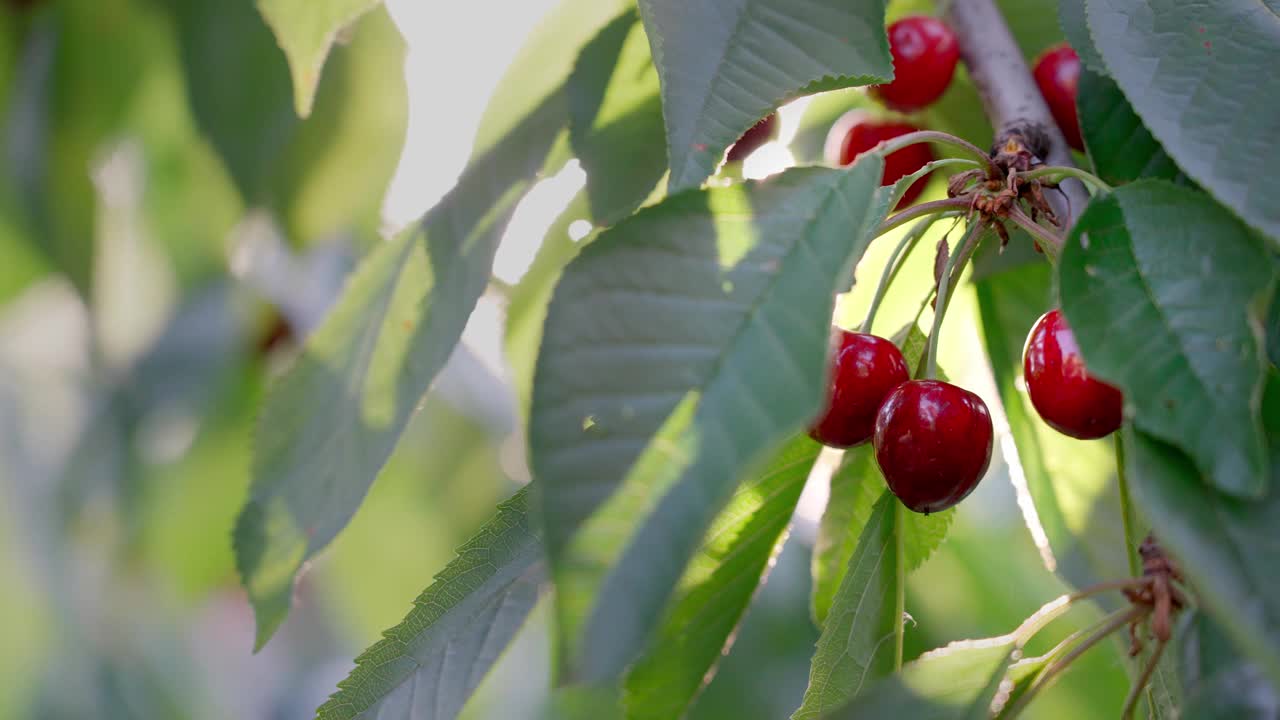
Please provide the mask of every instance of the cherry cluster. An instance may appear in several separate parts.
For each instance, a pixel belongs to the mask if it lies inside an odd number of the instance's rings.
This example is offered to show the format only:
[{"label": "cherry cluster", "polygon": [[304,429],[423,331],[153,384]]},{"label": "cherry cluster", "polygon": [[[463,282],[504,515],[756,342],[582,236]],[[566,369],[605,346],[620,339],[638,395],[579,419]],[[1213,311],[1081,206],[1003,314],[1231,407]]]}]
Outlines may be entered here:
[{"label": "cherry cluster", "polygon": [[[987,470],[992,453],[993,425],[987,406],[976,394],[950,383],[930,378],[912,379],[901,350],[889,340],[867,333],[838,330],[825,409],[809,430],[813,438],[831,447],[850,448],[870,441],[889,489],[911,510],[927,514],[953,506],[972,493]],[[1121,424],[1122,398],[1118,390],[1088,375],[1073,336],[1059,310],[1045,314],[1032,329],[1024,350],[1025,379],[1034,408],[1050,426],[1074,438],[1102,438]],[[888,108],[901,113],[918,111],[939,100],[950,84],[961,54],[952,31],[937,18],[912,16],[893,23],[888,31],[895,68],[895,81],[870,88],[870,94]],[[1034,74],[1055,119],[1074,148],[1082,148],[1075,106],[1079,60],[1068,45],[1049,49],[1036,63]],[[906,121],[875,119],[864,111],[850,111],[834,125],[828,137],[828,161],[846,166],[884,141],[920,130]],[[920,143],[892,152],[886,158],[882,183],[888,185],[921,169],[935,158],[927,145]],[[927,176],[913,182],[898,205],[911,205],[922,193]]]}]

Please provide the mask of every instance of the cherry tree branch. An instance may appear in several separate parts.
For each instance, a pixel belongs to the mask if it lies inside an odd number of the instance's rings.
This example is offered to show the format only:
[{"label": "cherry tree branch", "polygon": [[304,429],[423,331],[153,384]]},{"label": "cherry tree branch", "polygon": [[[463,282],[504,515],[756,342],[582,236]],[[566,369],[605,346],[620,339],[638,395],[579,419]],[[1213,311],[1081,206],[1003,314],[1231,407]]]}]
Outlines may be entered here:
[{"label": "cherry tree branch", "polygon": [[[963,59],[974,82],[998,140],[1008,131],[1029,126],[1039,126],[1049,138],[1049,151],[1043,159],[1048,165],[1074,167],[1070,149],[1043,99],[1018,46],[994,0],[952,0],[946,12],[946,20],[956,35]],[[1074,179],[1064,179],[1061,184],[1062,194],[1048,193],[1047,199],[1067,229],[1088,203],[1089,196],[1083,184]]]}]

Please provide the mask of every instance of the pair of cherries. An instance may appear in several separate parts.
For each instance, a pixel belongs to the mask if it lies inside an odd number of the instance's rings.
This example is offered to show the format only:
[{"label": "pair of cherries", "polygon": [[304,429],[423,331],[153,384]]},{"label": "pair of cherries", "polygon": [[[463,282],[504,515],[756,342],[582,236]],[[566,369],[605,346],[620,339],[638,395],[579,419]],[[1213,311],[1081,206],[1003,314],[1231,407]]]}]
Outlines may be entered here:
[{"label": "pair of cherries", "polygon": [[991,456],[993,436],[992,423],[987,407],[977,395],[952,384],[936,380],[912,380],[901,352],[891,341],[872,335],[841,330],[833,360],[826,411],[810,429],[811,437],[831,447],[847,448],[872,440],[876,459],[890,490],[911,510],[926,514],[950,508],[972,492],[987,469]]},{"label": "pair of cherries", "polygon": [[[841,330],[833,361],[826,408],[809,432],[813,438],[831,447],[848,448],[872,440],[877,462],[891,491],[911,510],[923,513],[938,512],[956,504],[974,490],[989,465],[993,441],[993,426],[987,406],[975,393],[939,380],[912,380],[901,351],[890,341],[873,335]],[[1069,436],[1082,439],[1098,439],[1116,430],[1122,422],[1122,395],[1117,389],[1089,375],[1074,336],[1059,310],[1044,314],[1031,329],[1024,351],[1024,376],[1034,408],[1049,425]]]}]

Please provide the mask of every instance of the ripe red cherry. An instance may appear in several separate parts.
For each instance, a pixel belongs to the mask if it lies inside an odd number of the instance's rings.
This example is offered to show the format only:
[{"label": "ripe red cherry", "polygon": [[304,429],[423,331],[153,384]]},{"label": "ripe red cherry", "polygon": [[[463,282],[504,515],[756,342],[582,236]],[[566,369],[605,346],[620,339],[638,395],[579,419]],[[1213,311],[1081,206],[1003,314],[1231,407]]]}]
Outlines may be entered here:
[{"label": "ripe red cherry", "polygon": [[935,380],[917,380],[902,384],[887,397],[877,415],[873,440],[877,462],[891,491],[911,510],[927,514],[951,507],[967,496],[977,485],[987,469],[992,452],[993,426],[986,404],[975,394],[951,384]]},{"label": "ripe red cherry", "polygon": [[[877,121],[860,111],[851,111],[840,118],[833,126],[828,138],[826,153],[831,164],[851,165],[859,156],[884,141],[918,131],[919,127],[903,122]],[[927,143],[920,143],[900,149],[886,156],[881,182],[886,186],[918,170],[936,158]],[[909,205],[917,199],[927,184],[928,174],[913,183],[905,192],[898,205],[899,208]]]},{"label": "ripe red cherry", "polygon": [[1072,332],[1059,310],[1051,310],[1040,318],[1029,333],[1024,351],[1024,376],[1032,403],[1041,417],[1059,432],[1078,439],[1094,439],[1106,436],[1119,428],[1122,422],[1122,393],[1117,389],[1090,376]]},{"label": "ripe red cherry", "polygon": [[777,114],[773,113],[759,121],[745,132],[741,137],[728,151],[726,157],[726,162],[738,162],[743,160],[756,150],[776,137],[778,132],[778,121]]},{"label": "ripe red cherry", "polygon": [[909,380],[909,371],[902,353],[891,341],[868,334],[856,333],[841,330],[839,341],[832,364],[827,406],[823,414],[810,430],[811,437],[829,446],[843,448],[855,446],[869,440],[873,433],[876,414],[886,396],[897,386]]},{"label": "ripe red cherry", "polygon": [[935,102],[945,91],[951,82],[959,57],[959,48],[955,37],[950,28],[936,18],[925,16],[911,16],[892,23],[887,29],[896,76],[892,82],[870,88],[870,93],[888,107],[901,112],[909,112],[921,109]]},{"label": "ripe red cherry", "polygon": [[1083,151],[1084,146],[1079,125],[1076,103],[1078,80],[1080,73],[1080,61],[1076,52],[1067,44],[1063,43],[1047,50],[1037,59],[1034,69],[1034,77],[1045,100],[1055,120],[1072,148]]}]

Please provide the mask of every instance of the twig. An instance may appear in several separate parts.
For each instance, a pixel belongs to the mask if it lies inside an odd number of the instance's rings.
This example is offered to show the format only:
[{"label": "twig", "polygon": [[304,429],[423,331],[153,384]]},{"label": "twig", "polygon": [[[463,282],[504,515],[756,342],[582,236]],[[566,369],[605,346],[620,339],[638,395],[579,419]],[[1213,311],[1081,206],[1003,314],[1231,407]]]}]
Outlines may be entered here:
[{"label": "twig", "polygon": [[1072,664],[1075,660],[1113,632],[1151,611],[1145,607],[1132,607],[1116,611],[1103,620],[1092,633],[1069,652],[1049,664],[1036,678],[1029,687],[1002,716],[1008,720],[1015,718],[1027,707],[1038,692],[1052,685],[1060,673]]},{"label": "twig", "polygon": [[[1074,165],[1070,149],[1056,124],[1002,15],[993,0],[952,0],[946,12],[946,20],[956,35],[963,59],[978,91],[997,138],[1013,128],[1024,125],[1039,125],[1049,137],[1049,149],[1043,160],[1049,165],[1069,167]],[[1089,201],[1088,193],[1079,181],[1065,178],[1061,185],[1065,199],[1054,195],[1049,201],[1055,213],[1068,229],[1073,223],[1072,211],[1080,213]]]},{"label": "twig", "polygon": [[1157,644],[1142,673],[1132,686],[1127,697],[1120,716],[1122,720],[1129,720],[1132,716],[1137,703],[1159,663],[1167,642],[1161,639]]}]

